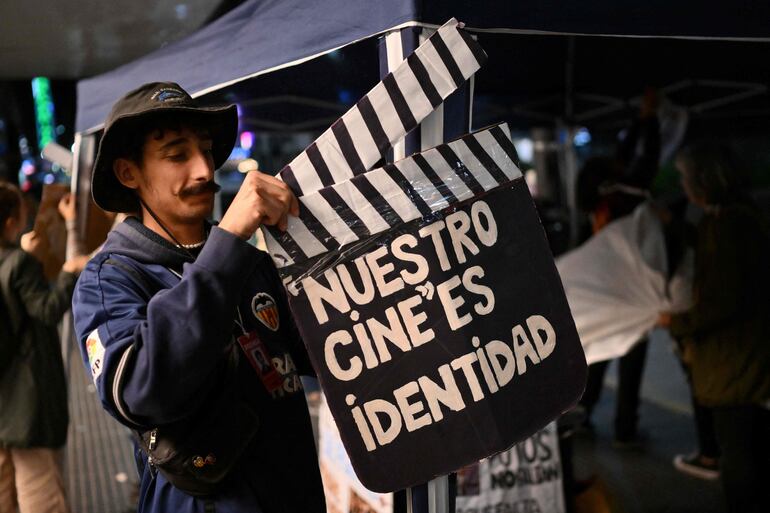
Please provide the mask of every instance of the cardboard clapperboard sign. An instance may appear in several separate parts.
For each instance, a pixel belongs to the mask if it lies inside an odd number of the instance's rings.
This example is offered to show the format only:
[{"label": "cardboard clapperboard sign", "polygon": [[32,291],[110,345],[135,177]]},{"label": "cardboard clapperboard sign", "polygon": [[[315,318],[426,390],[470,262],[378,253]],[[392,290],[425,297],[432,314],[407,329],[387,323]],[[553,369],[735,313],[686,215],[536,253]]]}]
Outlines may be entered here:
[{"label": "cardboard clapperboard sign", "polygon": [[536,432],[578,401],[585,383],[585,360],[544,232],[521,173],[506,124],[493,126],[396,162],[370,170],[392,144],[410,130],[480,67],[486,55],[451,19],[279,174],[299,197],[301,215],[291,219],[286,233],[273,229],[264,232],[268,248],[284,280],[292,310],[354,468],[363,485],[374,491],[387,492],[418,484],[504,450]]}]

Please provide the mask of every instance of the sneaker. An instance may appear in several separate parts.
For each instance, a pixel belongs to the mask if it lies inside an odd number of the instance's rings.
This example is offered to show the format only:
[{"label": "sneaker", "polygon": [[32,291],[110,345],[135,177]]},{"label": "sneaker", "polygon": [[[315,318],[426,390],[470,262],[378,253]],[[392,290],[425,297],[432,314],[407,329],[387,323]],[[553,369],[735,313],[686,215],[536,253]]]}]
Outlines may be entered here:
[{"label": "sneaker", "polygon": [[696,452],[689,455],[676,455],[673,461],[674,467],[679,471],[694,477],[706,480],[715,480],[719,478],[720,474],[717,459],[707,458]]}]

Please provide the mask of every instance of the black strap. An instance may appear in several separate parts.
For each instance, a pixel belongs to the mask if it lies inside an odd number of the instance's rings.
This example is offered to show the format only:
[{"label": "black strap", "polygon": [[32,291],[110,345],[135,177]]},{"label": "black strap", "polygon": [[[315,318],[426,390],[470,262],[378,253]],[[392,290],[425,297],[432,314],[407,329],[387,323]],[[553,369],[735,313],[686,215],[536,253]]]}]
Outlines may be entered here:
[{"label": "black strap", "polygon": [[150,279],[143,273],[138,270],[134,267],[115,258],[108,258],[102,264],[113,265],[127,272],[137,281],[140,286],[146,290],[149,294],[153,294],[158,287],[150,282]]}]

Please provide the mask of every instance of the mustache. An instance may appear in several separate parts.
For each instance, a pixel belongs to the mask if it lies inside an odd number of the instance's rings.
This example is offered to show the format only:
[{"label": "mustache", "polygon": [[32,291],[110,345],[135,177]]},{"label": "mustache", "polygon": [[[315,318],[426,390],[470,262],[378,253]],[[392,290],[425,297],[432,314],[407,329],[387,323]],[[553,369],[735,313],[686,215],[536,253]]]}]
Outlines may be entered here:
[{"label": "mustache", "polygon": [[188,197],[208,192],[217,193],[222,187],[213,180],[204,182],[195,184],[182,189],[178,194],[179,197],[183,199]]}]

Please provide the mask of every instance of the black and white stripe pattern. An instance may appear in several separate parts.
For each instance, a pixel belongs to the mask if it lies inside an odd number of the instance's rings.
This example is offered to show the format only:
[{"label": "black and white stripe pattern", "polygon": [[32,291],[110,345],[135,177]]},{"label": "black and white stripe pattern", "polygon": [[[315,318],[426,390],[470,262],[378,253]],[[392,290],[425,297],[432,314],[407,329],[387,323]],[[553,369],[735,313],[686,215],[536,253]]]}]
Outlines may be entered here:
[{"label": "black and white stripe pattern", "polygon": [[478,70],[487,57],[479,45],[459,28],[456,20],[452,19],[440,28],[379,83],[353,107],[320,136],[316,141],[281,171],[278,176],[288,184],[298,197],[313,193],[323,188],[342,182],[367,171],[390,149],[393,144],[414,128],[453,92]]},{"label": "black and white stripe pattern", "polygon": [[501,124],[465,136],[394,163],[353,177],[299,198],[302,212],[298,218],[291,217],[286,233],[271,228],[266,235],[267,246],[278,267],[298,263],[331,250],[365,239],[399,225],[431,214],[505,184],[522,176],[517,166],[517,158],[507,125]]}]

